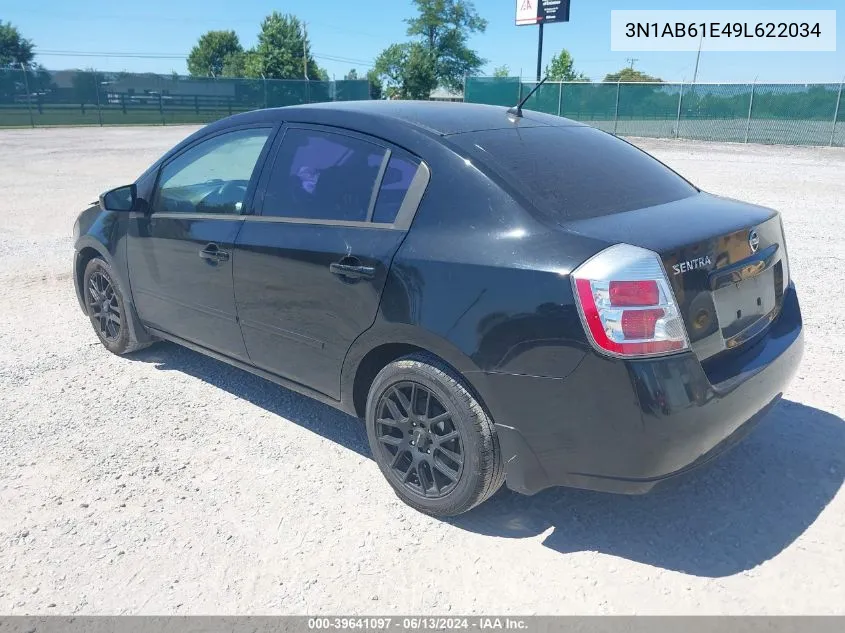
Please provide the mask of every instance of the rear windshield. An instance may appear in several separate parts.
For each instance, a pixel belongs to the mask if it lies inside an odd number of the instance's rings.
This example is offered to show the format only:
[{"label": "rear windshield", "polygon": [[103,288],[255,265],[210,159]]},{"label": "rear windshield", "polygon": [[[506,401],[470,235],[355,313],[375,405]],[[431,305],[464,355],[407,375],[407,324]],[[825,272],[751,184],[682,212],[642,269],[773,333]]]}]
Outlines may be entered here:
[{"label": "rear windshield", "polygon": [[584,219],[667,203],[695,195],[697,190],[673,171],[643,152],[611,135],[589,127],[534,127],[530,128],[512,128],[465,133],[449,137],[466,155],[497,174],[523,195],[542,213],[558,221]]}]

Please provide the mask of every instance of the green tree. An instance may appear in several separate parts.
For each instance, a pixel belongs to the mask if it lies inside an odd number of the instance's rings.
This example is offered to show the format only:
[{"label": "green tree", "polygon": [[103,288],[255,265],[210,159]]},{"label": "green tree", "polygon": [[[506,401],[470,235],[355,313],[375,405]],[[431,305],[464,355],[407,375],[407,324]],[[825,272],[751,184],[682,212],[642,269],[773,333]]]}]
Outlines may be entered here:
[{"label": "green tree", "polygon": [[262,77],[262,72],[267,79],[305,79],[306,71],[308,79],[317,80],[328,77],[326,72],[319,68],[311,53],[310,46],[303,24],[297,17],[291,14],[283,14],[275,11],[263,20],[256,48],[246,54],[245,67],[246,75],[252,77]]},{"label": "green tree", "polygon": [[419,16],[406,20],[408,26],[407,35],[421,39],[435,60],[435,72],[438,84],[456,91],[462,90],[465,75],[478,73],[486,61],[466,45],[470,35],[477,32],[484,33],[487,26],[487,20],[481,17],[470,0],[414,0]]},{"label": "green tree", "polygon": [[243,55],[243,48],[235,31],[229,30],[212,30],[202,35],[189,54],[187,62],[189,73],[194,77],[220,76],[224,74],[227,64],[231,64],[232,57]]},{"label": "green tree", "polygon": [[506,64],[501,66],[497,67],[493,70],[493,77],[499,78],[503,78],[510,77],[510,69]]},{"label": "green tree", "polygon": [[33,50],[33,43],[29,40],[21,36],[19,30],[10,23],[0,20],[0,67],[7,66],[20,66],[20,64],[29,65],[34,57]]},{"label": "green tree", "polygon": [[227,77],[240,78],[247,77],[247,68],[250,62],[250,58],[255,55],[255,51],[251,50],[231,54],[226,57],[224,63],[221,74],[222,76]]},{"label": "green tree", "polygon": [[381,100],[384,96],[384,89],[381,78],[380,78],[378,73],[374,68],[367,72],[366,78],[369,83],[369,90],[370,98],[374,100]]},{"label": "green tree", "polygon": [[384,50],[376,61],[374,71],[385,86],[384,93],[391,98],[427,100],[438,84],[436,73],[436,61],[434,56],[426,46],[420,43],[394,44]]},{"label": "green tree", "polygon": [[352,69],[348,72],[344,78],[346,80],[355,80],[359,79],[357,71],[354,67],[353,69]]},{"label": "green tree", "polygon": [[573,57],[567,49],[562,49],[558,54],[551,59],[550,63],[546,66],[545,73],[551,81],[565,81],[569,82],[578,81],[589,81],[589,79],[585,74],[575,70],[574,61]]},{"label": "green tree", "polygon": [[[23,74],[18,66],[17,72],[9,73],[0,73],[0,77],[7,77],[9,80],[5,87],[13,86],[15,94],[22,95],[27,94],[26,89],[28,86],[30,98],[39,98],[57,89],[52,73],[39,64],[32,62],[25,64],[26,72],[26,81],[23,81]],[[0,93],[5,89],[0,88]]]},{"label": "green tree", "polygon": [[603,81],[608,82],[647,82],[662,83],[662,79],[648,75],[640,71],[635,70],[629,67],[625,67],[619,71],[607,74]]},{"label": "green tree", "polygon": [[408,25],[407,34],[413,38],[411,42],[392,45],[383,51],[376,61],[375,68],[381,81],[386,84],[386,94],[403,98],[427,98],[437,84],[459,92],[462,88],[464,76],[479,72],[485,62],[467,43],[471,33],[486,31],[487,21],[478,14],[471,0],[414,0],[418,15],[405,21]]},{"label": "green tree", "polygon": [[429,100],[432,91],[438,86],[437,61],[433,52],[418,44],[412,44],[408,49],[404,65],[403,98],[422,100]]}]

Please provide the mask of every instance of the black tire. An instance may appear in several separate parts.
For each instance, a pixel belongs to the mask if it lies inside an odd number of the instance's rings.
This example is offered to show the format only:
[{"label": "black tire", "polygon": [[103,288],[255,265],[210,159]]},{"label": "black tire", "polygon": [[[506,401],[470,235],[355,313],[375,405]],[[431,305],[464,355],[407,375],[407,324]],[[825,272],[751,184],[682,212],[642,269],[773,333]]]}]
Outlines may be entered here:
[{"label": "black tire", "polygon": [[[466,512],[492,496],[503,485],[505,474],[498,441],[492,421],[456,372],[437,358],[427,354],[414,354],[390,363],[377,375],[370,388],[366,408],[366,424],[369,443],[374,459],[399,498],[415,509],[434,516],[453,516]],[[446,418],[435,426],[426,422]],[[463,457],[460,462],[451,459],[456,453]],[[442,442],[446,438],[454,436],[456,431],[458,438]],[[429,406],[433,412],[444,411],[438,415],[430,415]]]},{"label": "black tire", "polygon": [[[118,355],[127,354],[149,346],[151,341],[140,342],[136,332],[140,326],[135,318],[130,306],[124,299],[125,295],[116,276],[107,262],[100,258],[93,258],[87,264],[84,272],[82,289],[90,320],[95,331],[102,344],[111,352]],[[118,319],[119,323],[114,322]]]}]

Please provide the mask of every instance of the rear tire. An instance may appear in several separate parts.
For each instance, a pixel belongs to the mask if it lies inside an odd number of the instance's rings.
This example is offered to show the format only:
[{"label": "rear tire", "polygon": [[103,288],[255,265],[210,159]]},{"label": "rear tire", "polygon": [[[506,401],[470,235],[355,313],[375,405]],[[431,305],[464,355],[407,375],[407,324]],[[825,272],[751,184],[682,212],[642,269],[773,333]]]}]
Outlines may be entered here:
[{"label": "rear tire", "polygon": [[99,257],[95,257],[88,262],[84,271],[82,291],[90,320],[97,335],[104,347],[113,353],[119,355],[127,354],[149,346],[151,342],[139,342],[136,333],[137,324],[133,319],[134,314],[130,312],[131,306],[124,300],[125,296],[116,277],[108,263]]},{"label": "rear tire", "polygon": [[434,516],[452,516],[468,511],[493,495],[504,482],[504,467],[493,423],[457,373],[438,359],[426,354],[415,354],[390,363],[376,377],[369,391],[365,419],[370,447],[376,463],[400,499],[417,510]]}]

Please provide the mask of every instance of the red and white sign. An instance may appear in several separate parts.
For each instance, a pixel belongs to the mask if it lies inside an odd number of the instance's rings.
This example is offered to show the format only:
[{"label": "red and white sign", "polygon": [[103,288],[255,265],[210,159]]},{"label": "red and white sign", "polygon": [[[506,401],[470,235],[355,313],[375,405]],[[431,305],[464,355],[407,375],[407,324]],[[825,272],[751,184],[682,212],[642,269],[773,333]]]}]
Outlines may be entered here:
[{"label": "red and white sign", "polygon": [[533,25],[539,23],[539,10],[540,0],[516,0],[516,25]]},{"label": "red and white sign", "polygon": [[516,0],[516,25],[534,25],[540,23],[568,22],[570,18],[570,0]]}]

